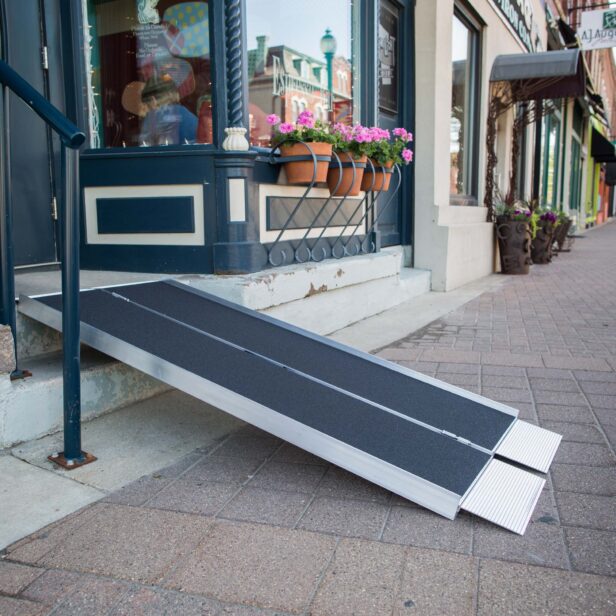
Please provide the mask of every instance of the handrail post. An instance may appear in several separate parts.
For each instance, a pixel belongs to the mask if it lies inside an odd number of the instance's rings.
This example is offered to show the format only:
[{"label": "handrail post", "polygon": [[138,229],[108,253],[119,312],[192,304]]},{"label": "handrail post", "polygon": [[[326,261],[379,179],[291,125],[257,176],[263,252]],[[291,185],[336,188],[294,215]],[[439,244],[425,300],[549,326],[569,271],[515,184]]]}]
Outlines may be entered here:
[{"label": "handrail post", "polygon": [[64,455],[67,460],[82,460],[80,423],[81,417],[80,372],[79,297],[79,230],[76,191],[76,182],[78,181],[77,152],[64,146],[62,150],[64,159],[64,209],[63,213],[62,282],[63,308],[62,317],[63,347],[64,401],[64,434],[65,446]]},{"label": "handrail post", "polygon": [[15,284],[14,277],[12,235],[12,217],[10,195],[10,167],[9,158],[10,154],[9,125],[9,92],[7,86],[2,86],[2,121],[1,150],[0,181],[2,182],[0,198],[0,276],[2,300],[2,321],[10,326],[15,344],[16,340]]},{"label": "handrail post", "polygon": [[50,460],[69,469],[94,461],[95,457],[81,450],[81,410],[80,365],[79,260],[80,243],[79,200],[79,150],[67,147],[62,144],[62,171],[64,182],[61,215],[61,231],[62,243],[61,250],[63,359],[63,401],[64,423],[64,452],[49,456]]}]

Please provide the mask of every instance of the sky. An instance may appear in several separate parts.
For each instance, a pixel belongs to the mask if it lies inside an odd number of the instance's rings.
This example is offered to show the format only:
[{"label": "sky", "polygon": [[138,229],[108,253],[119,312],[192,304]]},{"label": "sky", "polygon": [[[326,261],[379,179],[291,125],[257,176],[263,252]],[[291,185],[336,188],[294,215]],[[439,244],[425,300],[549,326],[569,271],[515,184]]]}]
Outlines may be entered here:
[{"label": "sky", "polygon": [[326,28],[330,28],[338,43],[336,55],[351,58],[350,39],[350,0],[246,0],[247,12],[247,31],[248,49],[256,49],[256,36],[269,35],[269,47],[283,44],[321,60],[320,41]]}]

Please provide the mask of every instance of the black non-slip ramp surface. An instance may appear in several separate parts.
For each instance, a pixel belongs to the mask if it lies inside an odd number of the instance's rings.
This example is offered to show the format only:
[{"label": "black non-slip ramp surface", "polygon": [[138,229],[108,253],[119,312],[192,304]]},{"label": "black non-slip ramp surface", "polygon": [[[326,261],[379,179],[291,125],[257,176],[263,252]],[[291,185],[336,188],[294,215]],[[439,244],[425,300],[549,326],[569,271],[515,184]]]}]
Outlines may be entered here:
[{"label": "black non-slip ramp surface", "polygon": [[[519,420],[492,402],[338,344],[169,280],[84,291],[80,295],[81,337],[86,344],[406,498],[452,519],[462,508],[522,535],[546,480],[492,457],[504,447],[506,459],[532,460],[535,468],[548,467],[560,437]],[[20,299],[20,311],[54,328],[61,330],[61,295]],[[545,449],[546,435],[557,443]]]},{"label": "black non-slip ramp surface", "polygon": [[285,324],[251,311],[247,311],[180,283],[162,281],[153,283],[127,286],[110,290],[126,298],[257,353],[268,356],[279,362],[432,426],[468,440],[490,451],[494,449],[515,420],[515,416],[419,379],[414,379],[369,357],[342,350],[323,337],[301,333]]}]

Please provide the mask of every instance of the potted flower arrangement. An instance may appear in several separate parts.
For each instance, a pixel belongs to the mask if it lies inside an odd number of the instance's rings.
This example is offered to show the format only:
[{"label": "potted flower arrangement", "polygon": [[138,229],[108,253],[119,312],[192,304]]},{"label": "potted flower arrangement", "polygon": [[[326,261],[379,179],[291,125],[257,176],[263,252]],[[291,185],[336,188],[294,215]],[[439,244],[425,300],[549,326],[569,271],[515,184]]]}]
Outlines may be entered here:
[{"label": "potted flower arrangement", "polygon": [[361,190],[388,191],[391,178],[393,164],[409,164],[413,159],[413,151],[407,146],[413,139],[413,135],[403,128],[395,128],[391,134],[389,130],[373,127],[368,129],[369,140],[366,144],[365,152],[373,164],[366,167],[361,187]]},{"label": "potted flower arrangement", "polygon": [[357,196],[360,192],[363,177],[367,162],[367,145],[370,141],[369,130],[360,125],[350,126],[340,123],[335,123],[332,128],[332,134],[334,138],[333,149],[340,161],[339,165],[337,161],[331,161],[327,181],[331,194],[337,196]]},{"label": "potted flower arrangement", "polygon": [[551,262],[552,258],[552,250],[553,238],[555,229],[558,224],[558,217],[556,213],[547,208],[542,208],[535,211],[538,216],[537,227],[537,231],[531,243],[531,258],[533,263],[540,264],[545,264]]},{"label": "potted flower arrangement", "polygon": [[495,209],[496,217],[495,226],[499,249],[502,274],[528,274],[531,263],[531,243],[537,229],[537,216],[526,203],[520,201],[512,204],[501,203],[496,205]]},{"label": "potted flower arrangement", "polygon": [[[327,175],[332,153],[332,146],[334,139],[328,124],[315,120],[312,111],[306,110],[301,113],[295,123],[284,122],[275,114],[267,115],[267,121],[274,129],[272,140],[272,146],[279,146],[281,157],[288,159],[284,164],[288,184],[305,185],[314,182],[323,182],[327,181]],[[316,164],[316,174],[311,152],[318,157]]]},{"label": "potted flower arrangement", "polygon": [[565,250],[565,244],[570,230],[574,220],[562,211],[558,211],[558,225],[555,230],[554,239],[558,248],[558,252]]}]

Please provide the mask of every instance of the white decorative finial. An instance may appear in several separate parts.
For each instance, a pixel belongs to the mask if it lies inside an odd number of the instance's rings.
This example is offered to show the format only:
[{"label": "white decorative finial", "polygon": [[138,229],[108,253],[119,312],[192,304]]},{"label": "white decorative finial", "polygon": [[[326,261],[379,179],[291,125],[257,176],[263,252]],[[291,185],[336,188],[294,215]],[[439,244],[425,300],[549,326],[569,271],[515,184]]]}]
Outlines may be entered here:
[{"label": "white decorative finial", "polygon": [[249,151],[249,144],[246,136],[247,129],[242,127],[230,127],[224,129],[227,136],[224,140],[222,146],[223,150],[228,151]]}]

